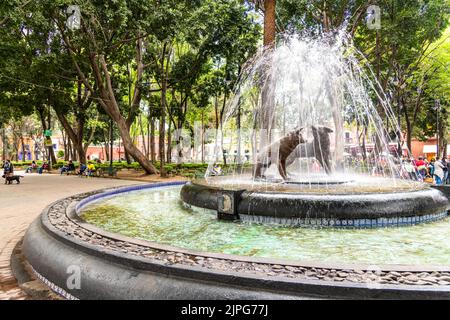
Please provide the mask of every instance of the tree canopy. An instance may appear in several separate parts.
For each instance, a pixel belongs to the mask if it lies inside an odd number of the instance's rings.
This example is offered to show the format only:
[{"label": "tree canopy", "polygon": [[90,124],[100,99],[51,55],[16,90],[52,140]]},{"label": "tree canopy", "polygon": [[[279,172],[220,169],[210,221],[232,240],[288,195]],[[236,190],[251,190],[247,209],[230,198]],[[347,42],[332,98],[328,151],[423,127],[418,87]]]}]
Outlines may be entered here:
[{"label": "tree canopy", "polygon": [[[125,149],[127,161],[137,160],[147,173],[157,172],[153,162],[158,158],[160,162],[171,161],[172,133],[181,129],[194,132],[194,121],[202,121],[202,130],[218,127],[244,65],[257,51],[263,40],[262,14],[269,6],[265,1],[221,0],[119,0],[113,1],[91,0],[42,0],[38,1],[5,0],[0,3],[0,124],[5,126],[12,120],[35,114],[43,130],[57,126],[62,129],[77,158],[82,162],[86,162],[86,149],[93,141],[106,144],[108,139],[108,120],[112,119],[115,131]],[[373,69],[376,80],[388,95],[398,117],[400,126],[406,131],[409,148],[413,138],[425,139],[436,132],[436,100],[440,103],[440,132],[443,144],[448,134],[449,72],[450,50],[448,24],[449,0],[358,0],[352,1],[330,0],[325,1],[279,0],[270,2],[276,5],[276,29],[279,34],[297,32],[316,34],[345,29],[369,66]],[[373,5],[379,6],[382,21],[379,29],[368,28],[366,11]],[[143,150],[137,147],[137,136],[148,136]],[[80,18],[68,23],[77,14],[67,10],[73,5],[79,6]],[[159,136],[159,149],[156,145],[154,136]]]}]

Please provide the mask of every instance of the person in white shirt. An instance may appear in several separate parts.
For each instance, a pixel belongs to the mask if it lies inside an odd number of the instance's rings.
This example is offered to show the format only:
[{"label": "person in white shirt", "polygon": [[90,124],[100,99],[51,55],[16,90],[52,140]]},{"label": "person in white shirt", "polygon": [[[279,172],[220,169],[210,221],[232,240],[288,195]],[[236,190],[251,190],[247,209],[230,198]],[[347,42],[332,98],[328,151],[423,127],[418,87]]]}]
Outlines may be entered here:
[{"label": "person in white shirt", "polygon": [[443,164],[442,163],[439,159],[439,157],[436,157],[436,161],[434,163],[434,173],[435,181],[436,185],[441,185],[443,180],[444,174],[443,168],[444,168]]},{"label": "person in white shirt", "polygon": [[409,179],[414,180],[416,180],[417,176],[415,173],[415,168],[414,166],[409,159],[403,163],[404,167],[405,170],[407,174]]}]

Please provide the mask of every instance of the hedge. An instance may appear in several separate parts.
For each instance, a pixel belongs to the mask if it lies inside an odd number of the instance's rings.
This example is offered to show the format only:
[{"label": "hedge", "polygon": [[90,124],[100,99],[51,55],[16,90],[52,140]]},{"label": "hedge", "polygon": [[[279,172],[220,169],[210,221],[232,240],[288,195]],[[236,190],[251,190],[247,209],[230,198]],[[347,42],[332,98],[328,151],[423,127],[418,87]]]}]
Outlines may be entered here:
[{"label": "hedge", "polygon": [[[208,164],[200,163],[187,163],[177,164],[171,163],[164,165],[165,172],[170,175],[179,175],[192,178],[196,177],[200,177],[204,175],[208,167]],[[119,171],[125,169],[131,170],[132,169],[139,171],[143,169],[142,168],[139,163],[135,162],[129,164],[125,162],[120,162],[117,161],[113,162],[113,168]],[[31,165],[32,161],[21,161],[17,162],[12,160],[13,167],[26,169],[25,168]],[[105,162],[100,164],[95,161],[88,161],[88,163],[94,164],[97,169],[101,168],[106,171],[110,166],[110,162]],[[56,163],[51,166],[55,169],[59,169],[68,162],[60,160]],[[233,170],[233,167],[229,166],[222,165],[222,168],[225,173],[229,170]],[[252,167],[249,163],[245,163],[242,168],[247,169]],[[158,171],[160,169],[160,162],[155,162],[154,165]],[[41,166],[43,162],[41,159],[35,162],[39,166]],[[78,168],[80,162],[74,161],[74,165]]]}]

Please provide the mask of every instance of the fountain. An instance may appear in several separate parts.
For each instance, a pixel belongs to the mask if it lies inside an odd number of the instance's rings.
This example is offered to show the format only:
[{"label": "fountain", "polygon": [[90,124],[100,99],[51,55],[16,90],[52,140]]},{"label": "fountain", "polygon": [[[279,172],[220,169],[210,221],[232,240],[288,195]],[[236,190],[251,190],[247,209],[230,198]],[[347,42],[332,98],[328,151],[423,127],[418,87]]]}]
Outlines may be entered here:
[{"label": "fountain", "polygon": [[[397,124],[389,105],[368,71],[363,70],[358,52],[347,40],[343,32],[334,37],[310,38],[286,37],[277,48],[261,52],[246,67],[233,100],[226,108],[220,132],[216,133],[215,148],[205,177],[191,182],[162,183],[99,191],[70,197],[49,205],[28,230],[24,239],[23,252],[35,275],[66,299],[253,299],[342,298],[450,298],[450,231],[447,213],[449,207],[448,190],[435,188],[403,177],[401,156],[392,152],[388,133],[399,141]],[[346,149],[344,132],[355,130],[362,148],[356,151]],[[80,286],[75,286],[70,281],[73,270],[78,271]],[[371,151],[365,151],[371,142]]]},{"label": "fountain", "polygon": [[[397,121],[379,86],[362,66],[357,51],[342,31],[333,36],[312,39],[289,35],[274,49],[264,51],[251,62],[243,73],[234,100],[228,106],[215,146],[216,151],[205,178],[194,181],[184,186],[181,192],[182,201],[192,206],[217,210],[219,218],[274,222],[295,226],[374,227],[419,223],[444,217],[448,207],[448,199],[436,190],[402,176],[402,153],[393,153],[389,146],[388,133],[393,131],[396,145],[401,145]],[[347,153],[346,160],[344,130],[350,131],[357,127],[358,140],[364,141],[362,161],[356,164],[347,160],[356,158]],[[214,176],[213,166],[227,161],[228,174],[224,176]],[[252,170],[246,169],[241,155],[244,148],[253,150],[249,163],[253,163]],[[364,145],[372,139],[374,143],[373,151],[368,155]],[[244,134],[240,128],[244,126],[252,129]],[[233,154],[237,156],[227,160],[224,154]]]}]

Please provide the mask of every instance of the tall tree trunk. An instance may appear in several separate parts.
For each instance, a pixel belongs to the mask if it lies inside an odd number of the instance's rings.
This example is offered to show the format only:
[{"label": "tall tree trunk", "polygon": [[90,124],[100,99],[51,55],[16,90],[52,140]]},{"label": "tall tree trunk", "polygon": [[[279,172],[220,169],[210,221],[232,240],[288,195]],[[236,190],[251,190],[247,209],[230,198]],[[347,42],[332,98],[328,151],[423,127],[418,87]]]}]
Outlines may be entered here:
[{"label": "tall tree trunk", "polygon": [[120,159],[122,159],[121,154],[122,156],[121,150],[122,146],[121,148],[121,140],[119,136],[118,143],[118,156],[119,160],[118,158],[119,162],[123,161]]},{"label": "tall tree trunk", "polygon": [[237,133],[238,135],[237,140],[237,165],[239,166],[239,170],[241,170],[240,165],[241,167],[242,162],[242,158],[241,151],[242,147],[241,126],[241,99],[239,96],[238,105],[237,116],[236,121]]},{"label": "tall tree trunk", "polygon": [[276,0],[265,0],[264,3],[264,46],[270,47],[274,45],[275,41],[276,33]]},{"label": "tall tree trunk", "polygon": [[152,117],[151,116],[150,123],[150,128],[151,134],[150,139],[151,161],[154,163],[156,161],[155,139],[155,119]]},{"label": "tall tree trunk", "polygon": [[67,136],[66,133],[65,135],[63,130],[62,133],[62,134],[64,146],[64,161],[68,161],[68,144],[70,140]]},{"label": "tall tree trunk", "polygon": [[130,155],[125,147],[124,153],[125,159],[127,163],[127,164],[131,164],[132,162]]},{"label": "tall tree trunk", "polygon": [[407,142],[408,153],[411,153],[412,147],[412,129],[411,120],[408,113],[407,107],[404,105],[403,104],[403,109],[404,113],[406,126],[407,136],[406,142]]},{"label": "tall tree trunk", "polygon": [[[266,80],[266,82],[261,89],[262,109],[260,113],[260,122],[261,126],[259,146],[260,151],[263,147],[271,143],[271,134],[272,124],[274,120],[273,115],[274,97],[271,95],[270,90],[272,80],[269,74]],[[276,35],[276,0],[264,0],[264,38],[263,43],[265,48],[270,49],[275,47]]]},{"label": "tall tree trunk", "polygon": [[4,161],[7,159],[8,155],[7,149],[8,147],[7,139],[6,134],[6,124],[3,124],[2,129],[2,160]]},{"label": "tall tree trunk", "polygon": [[447,149],[448,143],[446,139],[447,138],[442,139],[443,141],[442,148],[443,152],[442,153],[442,157],[445,158],[447,157]]},{"label": "tall tree trunk", "polygon": [[67,154],[65,156],[65,161],[69,161],[72,155],[72,143],[70,139],[68,139],[68,143]]},{"label": "tall tree trunk", "polygon": [[218,97],[219,96],[215,95],[214,105],[215,115],[215,127],[217,131],[219,128],[219,122],[220,122],[219,118],[218,101]]},{"label": "tall tree trunk", "polygon": [[[165,112],[164,103],[162,100],[162,109],[159,128],[159,151],[160,169],[161,177],[165,177],[166,175],[164,168],[165,160]],[[163,88],[162,97],[165,93]]]},{"label": "tall tree trunk", "polygon": [[205,161],[204,152],[205,146],[204,135],[205,131],[204,126],[204,110],[202,107],[201,116],[201,161],[204,165]]},{"label": "tall tree trunk", "polygon": [[147,147],[146,149],[147,153],[146,155],[147,159],[150,159],[150,134],[151,136],[150,129],[150,118],[148,118],[147,121]]},{"label": "tall tree trunk", "polygon": [[81,164],[86,164],[86,152],[85,148],[83,144],[84,128],[85,122],[80,116],[77,120],[78,124],[77,132],[76,133],[68,121],[65,115],[55,108],[55,112],[68,137],[71,141],[72,151],[70,157],[72,161],[78,159]]},{"label": "tall tree trunk", "polygon": [[20,136],[21,145],[22,153],[22,162],[26,160],[25,151],[24,138],[22,134]]},{"label": "tall tree trunk", "polygon": [[146,157],[148,160],[148,152],[145,139],[145,135],[142,121],[142,117],[143,116],[139,115],[139,124],[140,130],[141,140]]},{"label": "tall tree trunk", "polygon": [[82,140],[78,140],[77,143],[76,148],[74,148],[74,159],[78,159],[79,162],[85,164],[86,164],[86,156],[85,151]]},{"label": "tall tree trunk", "polygon": [[77,146],[73,146],[71,155],[71,159],[72,161],[76,161],[77,158],[78,160],[77,153]]},{"label": "tall tree trunk", "polygon": [[106,161],[110,162],[110,157],[109,153],[110,149],[109,144],[111,142],[108,142],[109,138],[108,140],[107,134],[105,130],[103,130],[104,146],[106,158]]},{"label": "tall tree trunk", "polygon": [[84,114],[80,116],[79,115],[78,120],[77,140],[76,143],[76,151],[78,158],[79,162],[83,164],[86,164],[86,154],[85,149],[83,143],[84,135],[85,123]]},{"label": "tall tree trunk", "polygon": [[[227,165],[227,161],[225,153],[223,152],[224,150],[223,144],[224,142],[224,135],[223,128],[222,126],[221,135],[221,146],[223,157],[224,165]],[[227,93],[226,95],[225,93],[224,98],[221,111],[220,114],[220,122],[223,126],[223,117],[226,104],[227,100]]]},{"label": "tall tree trunk", "polygon": [[159,151],[160,169],[161,177],[165,177],[166,175],[164,170],[165,156],[165,118],[164,113],[163,111],[160,119],[159,132]]},{"label": "tall tree trunk", "polygon": [[171,133],[172,123],[173,122],[169,121],[169,125],[167,135],[167,163],[171,163],[172,144]]},{"label": "tall tree trunk", "polygon": [[102,160],[106,160],[105,148],[103,144],[100,144],[101,146],[102,151],[100,152],[102,152],[100,158]]},{"label": "tall tree trunk", "polygon": [[160,169],[161,177],[165,177],[166,173],[164,168],[165,160],[165,125],[166,121],[165,118],[167,107],[167,85],[168,87],[167,78],[167,69],[169,65],[168,60],[166,63],[166,55],[167,43],[165,43],[163,47],[160,64],[161,82],[161,112],[160,129],[159,127],[160,135],[159,145],[160,161]]}]

